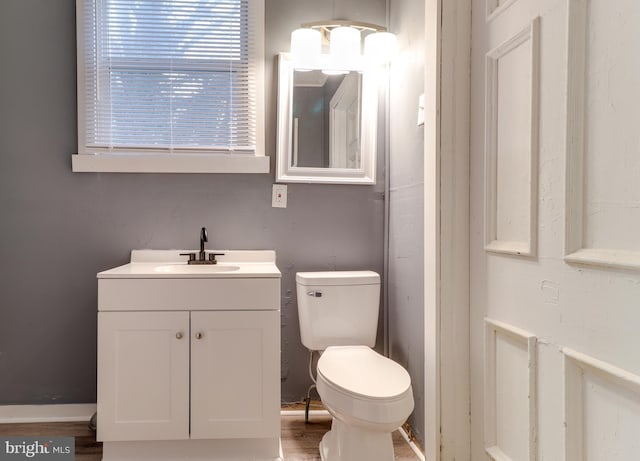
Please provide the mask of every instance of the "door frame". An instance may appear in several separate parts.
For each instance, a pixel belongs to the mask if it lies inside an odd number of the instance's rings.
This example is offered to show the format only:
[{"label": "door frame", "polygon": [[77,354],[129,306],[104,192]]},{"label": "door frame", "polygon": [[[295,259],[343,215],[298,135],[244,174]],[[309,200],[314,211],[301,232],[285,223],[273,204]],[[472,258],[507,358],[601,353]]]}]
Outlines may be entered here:
[{"label": "door frame", "polygon": [[456,460],[470,460],[469,307],[469,140],[471,16],[471,4],[466,0],[425,0],[425,73],[424,188],[424,253],[425,409],[425,457],[432,461]]}]

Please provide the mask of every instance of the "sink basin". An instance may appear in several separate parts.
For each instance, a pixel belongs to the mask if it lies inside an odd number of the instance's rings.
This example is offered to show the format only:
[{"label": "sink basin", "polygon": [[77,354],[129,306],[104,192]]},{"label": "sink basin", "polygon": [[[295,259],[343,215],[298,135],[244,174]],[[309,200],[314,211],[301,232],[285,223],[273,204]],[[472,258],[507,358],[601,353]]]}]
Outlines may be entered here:
[{"label": "sink basin", "polygon": [[240,267],[236,265],[191,265],[178,263],[176,264],[167,264],[154,267],[155,272],[166,274],[206,274],[237,271]]}]

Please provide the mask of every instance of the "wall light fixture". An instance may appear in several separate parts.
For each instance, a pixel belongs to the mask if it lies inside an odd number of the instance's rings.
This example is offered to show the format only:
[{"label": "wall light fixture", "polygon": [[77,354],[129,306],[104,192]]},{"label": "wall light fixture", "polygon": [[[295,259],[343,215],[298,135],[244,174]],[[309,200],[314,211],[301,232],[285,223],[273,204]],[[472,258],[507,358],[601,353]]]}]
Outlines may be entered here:
[{"label": "wall light fixture", "polygon": [[[327,74],[345,73],[351,70],[362,70],[366,67],[388,63],[395,53],[396,41],[396,35],[387,31],[384,27],[373,24],[343,20],[333,20],[301,24],[301,28],[292,31],[290,54],[297,70],[321,68]],[[323,45],[328,52],[323,54]],[[364,35],[364,48],[361,42]]]}]

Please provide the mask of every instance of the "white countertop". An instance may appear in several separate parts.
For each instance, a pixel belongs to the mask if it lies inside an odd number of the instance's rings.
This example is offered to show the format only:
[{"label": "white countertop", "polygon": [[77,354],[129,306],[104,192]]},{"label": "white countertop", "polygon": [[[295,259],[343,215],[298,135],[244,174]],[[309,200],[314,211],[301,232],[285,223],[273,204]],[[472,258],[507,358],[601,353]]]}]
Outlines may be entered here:
[{"label": "white countertop", "polygon": [[116,279],[125,278],[166,278],[170,279],[183,278],[280,278],[281,274],[275,263],[275,252],[270,250],[207,250],[207,253],[225,253],[216,257],[218,265],[187,265],[187,256],[180,256],[180,253],[198,253],[198,250],[133,250],[131,254],[131,262],[127,264],[97,273],[97,278],[102,279],[112,278]]}]

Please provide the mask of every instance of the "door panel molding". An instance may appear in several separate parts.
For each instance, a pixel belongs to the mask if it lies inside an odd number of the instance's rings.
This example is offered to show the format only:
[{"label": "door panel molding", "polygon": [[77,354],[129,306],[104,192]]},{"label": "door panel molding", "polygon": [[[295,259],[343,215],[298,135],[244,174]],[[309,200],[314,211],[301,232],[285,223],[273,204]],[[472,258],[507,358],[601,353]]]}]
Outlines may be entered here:
[{"label": "door panel molding", "polygon": [[487,0],[486,5],[486,21],[489,22],[508,9],[508,8],[519,0]]},{"label": "door panel molding", "polygon": [[[525,256],[535,256],[537,252],[539,106],[539,89],[540,59],[539,48],[540,18],[536,17],[525,29],[486,54],[485,147],[485,250],[493,252]],[[523,73],[517,70],[516,78],[501,75],[501,71],[518,69],[522,69],[522,64],[509,66],[505,58],[522,47],[527,47],[528,55],[520,59],[528,69]],[[527,108],[519,107],[517,98],[522,87],[528,87],[528,95],[525,94]],[[513,116],[525,110],[528,118],[521,127],[513,127],[519,121]],[[530,139],[517,139],[519,134],[526,134]],[[525,155],[527,160],[519,162],[517,157]],[[528,183],[528,188],[521,189],[523,180]],[[520,78],[528,78],[529,82],[516,80]],[[517,59],[518,54],[514,53],[512,58]],[[501,91],[506,93],[500,98]]]},{"label": "door panel molding", "polygon": [[[526,438],[528,442],[528,461],[536,461],[537,455],[537,337],[528,332],[508,324],[485,317],[485,373],[484,402],[485,452],[495,461],[509,461],[517,459],[508,456],[509,449],[502,444],[514,435],[503,431],[505,423],[500,424],[498,406],[501,399],[507,402],[504,392],[504,383],[500,383],[499,372],[502,360],[508,361],[509,357],[499,354],[499,341],[505,341],[511,347],[521,349],[526,356],[526,363],[519,363],[520,368],[527,370],[524,381],[520,376],[520,383],[526,382],[524,389],[512,389],[515,395],[518,391],[528,399],[527,406],[527,435],[519,434],[521,438]],[[516,421],[512,420],[508,426],[517,427]],[[516,357],[511,356],[512,366]],[[514,415],[517,411],[509,411],[510,415]],[[505,362],[505,366],[511,365]]]},{"label": "door panel molding", "polygon": [[[635,458],[640,444],[637,439],[637,428],[640,423],[640,377],[613,365],[565,347],[561,350],[564,356],[565,430],[566,461],[580,461],[584,459],[614,459],[629,459]],[[596,437],[589,437],[585,434],[593,424]],[[589,439],[594,446],[587,445]]]},{"label": "door panel molding", "polygon": [[[585,237],[587,230],[586,189],[589,185],[585,177],[587,173],[586,164],[587,138],[588,132],[587,125],[588,119],[585,114],[588,110],[587,91],[594,93],[597,89],[587,88],[588,60],[589,50],[595,37],[588,41],[588,23],[590,15],[590,0],[568,0],[568,38],[567,87],[566,183],[565,262],[576,264],[600,266],[604,268],[640,270],[640,252],[636,249],[590,247]],[[597,123],[596,128],[607,129],[607,124]],[[616,223],[612,221],[611,226],[615,227]],[[614,50],[615,44],[610,44]]]}]

